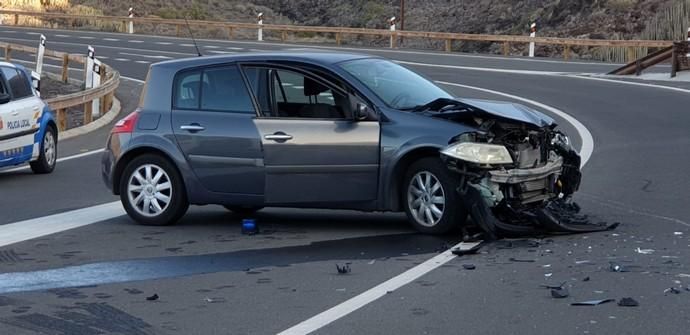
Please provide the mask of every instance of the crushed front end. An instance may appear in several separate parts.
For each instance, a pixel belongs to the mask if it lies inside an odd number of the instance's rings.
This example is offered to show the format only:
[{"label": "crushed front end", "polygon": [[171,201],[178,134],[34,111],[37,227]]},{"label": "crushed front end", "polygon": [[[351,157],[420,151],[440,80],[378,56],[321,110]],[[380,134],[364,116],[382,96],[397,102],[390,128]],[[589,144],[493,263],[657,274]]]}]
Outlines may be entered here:
[{"label": "crushed front end", "polygon": [[462,134],[451,140],[451,145],[443,150],[441,155],[449,168],[460,175],[458,191],[473,223],[483,230],[488,238],[526,235],[545,232],[568,233],[610,230],[616,226],[603,224],[591,224],[585,216],[578,214],[579,208],[570,198],[579,189],[581,179],[579,154],[573,149],[567,136],[555,129],[555,123],[538,125],[497,118],[484,118],[475,116],[470,120],[463,121],[475,123],[479,131]]}]

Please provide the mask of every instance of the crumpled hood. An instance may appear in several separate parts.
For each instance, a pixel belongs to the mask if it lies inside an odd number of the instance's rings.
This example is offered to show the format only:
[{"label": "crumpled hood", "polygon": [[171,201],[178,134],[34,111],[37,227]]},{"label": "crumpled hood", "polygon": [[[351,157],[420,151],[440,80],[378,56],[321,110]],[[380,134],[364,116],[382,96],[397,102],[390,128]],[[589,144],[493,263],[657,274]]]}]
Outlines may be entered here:
[{"label": "crumpled hood", "polygon": [[508,119],[519,121],[541,127],[550,126],[555,124],[555,121],[550,117],[538,111],[520,104],[510,102],[476,99],[463,99],[456,99],[463,103],[477,108],[489,114]]}]

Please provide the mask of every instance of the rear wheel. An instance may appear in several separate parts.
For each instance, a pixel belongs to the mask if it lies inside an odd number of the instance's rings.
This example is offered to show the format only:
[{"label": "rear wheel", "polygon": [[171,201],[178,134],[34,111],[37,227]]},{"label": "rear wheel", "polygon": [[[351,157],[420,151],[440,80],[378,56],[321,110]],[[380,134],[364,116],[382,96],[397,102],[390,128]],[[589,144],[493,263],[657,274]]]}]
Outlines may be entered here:
[{"label": "rear wheel", "polygon": [[245,206],[227,205],[222,206],[228,210],[240,215],[248,215],[253,214],[263,209],[263,207]]},{"label": "rear wheel", "polygon": [[138,157],[131,161],[125,168],[120,185],[120,195],[122,203],[129,216],[139,223],[145,225],[171,225],[180,219],[186,212],[189,207],[182,178],[173,164],[166,159],[157,155],[147,154]]},{"label": "rear wheel", "polygon": [[40,145],[40,152],[39,157],[36,161],[30,162],[30,166],[33,172],[37,174],[44,174],[51,173],[55,169],[57,157],[57,137],[55,132],[52,127],[47,127]]},{"label": "rear wheel", "polygon": [[431,234],[440,234],[447,233],[465,222],[468,214],[461,203],[456,190],[458,186],[458,178],[451,174],[439,158],[429,157],[416,161],[409,167],[404,180],[404,187],[401,188],[405,210],[409,220],[418,231]]}]

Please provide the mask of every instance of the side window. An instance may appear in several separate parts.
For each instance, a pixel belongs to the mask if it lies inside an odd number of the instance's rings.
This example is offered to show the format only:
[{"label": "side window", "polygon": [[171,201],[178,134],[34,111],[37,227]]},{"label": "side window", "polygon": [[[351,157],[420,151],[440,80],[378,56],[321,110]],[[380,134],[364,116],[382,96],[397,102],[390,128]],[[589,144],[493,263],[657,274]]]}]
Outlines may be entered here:
[{"label": "side window", "polygon": [[16,69],[7,67],[2,67],[2,71],[5,78],[10,87],[9,87],[13,97],[13,99],[21,99],[33,95],[29,80],[26,77],[23,73]]},{"label": "side window", "polygon": [[181,73],[176,76],[174,88],[174,108],[179,109],[188,109],[231,112],[242,113],[255,113],[254,106],[248,91],[237,67],[235,66],[229,66],[190,71]]},{"label": "side window", "polygon": [[244,69],[249,79],[252,90],[260,104],[265,116],[269,117],[292,118],[335,119],[345,119],[350,108],[348,96],[338,91],[334,90],[317,80],[299,73],[287,70],[255,67],[249,67]]}]

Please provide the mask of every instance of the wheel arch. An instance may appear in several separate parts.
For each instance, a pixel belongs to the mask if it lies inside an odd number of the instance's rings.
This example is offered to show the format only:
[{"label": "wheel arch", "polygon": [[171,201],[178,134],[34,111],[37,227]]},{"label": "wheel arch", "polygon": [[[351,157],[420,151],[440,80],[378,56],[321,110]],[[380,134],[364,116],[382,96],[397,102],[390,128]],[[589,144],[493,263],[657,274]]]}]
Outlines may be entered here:
[{"label": "wheel arch", "polygon": [[430,145],[426,145],[413,148],[400,155],[400,156],[395,162],[387,184],[390,185],[387,190],[388,198],[388,204],[393,211],[402,211],[403,193],[400,191],[403,186],[405,174],[409,168],[414,162],[427,157],[439,157],[440,147]]}]

